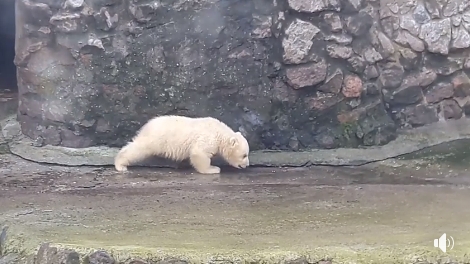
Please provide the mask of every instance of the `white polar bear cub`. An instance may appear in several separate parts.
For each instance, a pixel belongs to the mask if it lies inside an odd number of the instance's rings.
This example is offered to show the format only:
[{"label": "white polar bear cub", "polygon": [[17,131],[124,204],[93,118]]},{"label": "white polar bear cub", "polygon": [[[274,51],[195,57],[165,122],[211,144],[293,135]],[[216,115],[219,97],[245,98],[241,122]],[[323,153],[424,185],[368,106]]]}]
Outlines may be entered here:
[{"label": "white polar bear cub", "polygon": [[133,140],[121,149],[115,158],[115,167],[117,171],[123,172],[127,171],[127,167],[133,163],[141,161],[148,157],[153,155],[162,157],[176,161],[180,161],[189,158],[190,163],[196,171],[202,174],[216,174],[220,173],[220,168],[211,165],[211,159],[214,155],[218,154],[232,166],[241,169],[249,166],[249,144],[243,135],[239,132],[235,132],[223,122],[211,117],[192,118],[183,116],[168,115],[156,117],[148,121],[137,133]]}]

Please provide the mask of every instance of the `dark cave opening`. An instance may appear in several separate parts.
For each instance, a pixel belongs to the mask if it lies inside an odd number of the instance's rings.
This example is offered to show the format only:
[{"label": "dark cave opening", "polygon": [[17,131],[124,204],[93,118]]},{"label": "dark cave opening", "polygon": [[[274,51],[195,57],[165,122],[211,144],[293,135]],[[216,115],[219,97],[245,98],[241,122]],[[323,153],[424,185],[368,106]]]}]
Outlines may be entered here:
[{"label": "dark cave opening", "polygon": [[15,53],[15,0],[4,0],[0,2],[0,93],[3,94],[17,93],[18,89],[17,85],[16,68],[14,63]]}]

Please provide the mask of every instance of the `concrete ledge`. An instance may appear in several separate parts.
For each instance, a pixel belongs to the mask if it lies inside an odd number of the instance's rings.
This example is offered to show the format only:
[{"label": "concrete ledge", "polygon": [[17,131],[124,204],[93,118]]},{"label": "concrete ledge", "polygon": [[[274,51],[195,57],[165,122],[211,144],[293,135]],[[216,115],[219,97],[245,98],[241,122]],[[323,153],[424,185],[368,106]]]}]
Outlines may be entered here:
[{"label": "concrete ledge", "polygon": [[315,254],[310,253],[288,252],[250,253],[246,255],[228,254],[219,254],[211,255],[205,254],[179,255],[174,252],[150,251],[137,248],[86,248],[74,245],[65,245],[49,243],[43,243],[34,253],[27,255],[23,253],[8,253],[0,258],[0,263],[10,264],[49,264],[53,263],[94,264],[112,264],[116,263],[135,264],[204,264],[232,264],[236,263],[269,264],[313,264],[353,263],[386,264],[408,263],[413,264],[431,264],[446,263],[459,264],[468,263],[470,259],[466,256],[456,257],[450,257],[444,254],[437,254],[424,250],[420,251],[415,248],[400,251],[404,256],[393,255],[393,248],[382,248],[382,257],[378,257],[376,250],[366,254],[366,250],[358,251],[353,249],[345,248],[317,249]]},{"label": "concrete ledge", "polygon": [[[328,150],[322,149],[300,152],[256,151],[252,151],[250,161],[253,166],[293,166],[316,165],[361,165],[396,157],[423,149],[432,146],[451,141],[470,138],[470,118],[436,123],[404,132],[395,140],[386,145],[354,149],[341,148]],[[118,149],[106,147],[95,147],[76,149],[52,146],[35,147],[32,140],[21,135],[16,116],[11,116],[0,123],[4,137],[8,142],[10,152],[27,160],[44,163],[71,166],[111,166]],[[160,160],[154,162],[148,162],[144,165],[160,167],[168,167],[168,162]]]}]

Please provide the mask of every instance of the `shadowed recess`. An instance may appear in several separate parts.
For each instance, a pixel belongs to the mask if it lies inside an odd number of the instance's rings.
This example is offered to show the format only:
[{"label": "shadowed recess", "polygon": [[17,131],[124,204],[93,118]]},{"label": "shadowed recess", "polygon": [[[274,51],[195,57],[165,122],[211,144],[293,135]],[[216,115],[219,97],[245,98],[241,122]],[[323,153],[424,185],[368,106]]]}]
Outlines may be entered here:
[{"label": "shadowed recess", "polygon": [[0,1],[0,93],[13,91],[17,92],[16,67],[14,63],[15,51],[15,6],[13,0]]}]

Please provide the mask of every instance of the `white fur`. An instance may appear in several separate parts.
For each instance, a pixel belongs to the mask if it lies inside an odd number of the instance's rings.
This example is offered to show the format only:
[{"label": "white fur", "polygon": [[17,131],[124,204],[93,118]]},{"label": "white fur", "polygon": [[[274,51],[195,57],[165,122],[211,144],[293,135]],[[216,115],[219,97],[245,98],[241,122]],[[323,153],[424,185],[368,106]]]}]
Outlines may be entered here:
[{"label": "white fur", "polygon": [[138,132],[131,142],[122,148],[115,158],[115,169],[122,172],[127,171],[127,167],[133,163],[141,161],[150,156],[158,156],[177,161],[181,161],[189,158],[191,164],[197,172],[204,174],[215,174],[220,173],[220,168],[211,165],[211,159],[214,155],[219,154],[223,158],[232,166],[236,168],[246,168],[249,164],[249,146],[247,141],[240,132],[235,132],[224,123],[214,118],[209,117],[193,118],[182,116],[169,115],[156,117],[148,121]]}]

